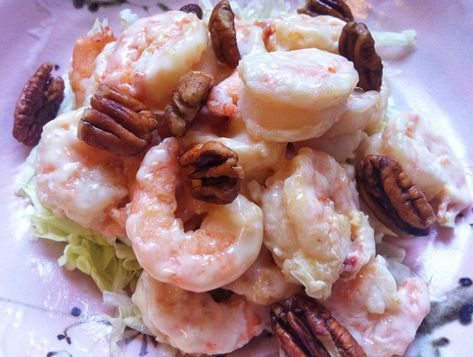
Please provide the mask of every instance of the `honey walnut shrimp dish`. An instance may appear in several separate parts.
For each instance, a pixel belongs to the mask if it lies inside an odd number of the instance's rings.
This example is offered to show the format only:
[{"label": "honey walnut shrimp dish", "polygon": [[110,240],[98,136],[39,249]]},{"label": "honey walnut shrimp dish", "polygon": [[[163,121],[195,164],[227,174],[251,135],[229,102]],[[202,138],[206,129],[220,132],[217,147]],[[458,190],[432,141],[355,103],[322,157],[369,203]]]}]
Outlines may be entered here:
[{"label": "honey walnut shrimp dish", "polygon": [[[246,9],[224,0],[210,8],[193,5],[139,19],[124,11],[125,27],[119,34],[103,21],[75,42],[70,73],[63,78],[70,83],[74,104],[72,110],[56,115],[65,90],[61,79],[52,77],[53,66],[44,63],[26,85],[16,107],[14,136],[20,141],[38,146],[31,154],[35,171],[34,190],[43,209],[51,211],[50,219],[66,219],[95,233],[114,249],[119,263],[123,261],[123,248],[136,261],[135,276],[114,292],[129,293],[148,334],[186,354],[222,354],[238,350],[265,330],[272,330],[282,353],[288,356],[391,356],[404,354],[430,307],[428,282],[418,276],[399,276],[389,268],[391,257],[376,254],[385,232],[398,238],[427,235],[435,225],[453,227],[456,219],[472,202],[461,163],[431,118],[388,110],[390,83],[369,28],[357,22],[347,4],[340,0],[309,1],[297,11],[277,2],[269,13],[261,10],[269,3],[252,2]],[[35,228],[38,233],[42,221],[36,217]]]}]

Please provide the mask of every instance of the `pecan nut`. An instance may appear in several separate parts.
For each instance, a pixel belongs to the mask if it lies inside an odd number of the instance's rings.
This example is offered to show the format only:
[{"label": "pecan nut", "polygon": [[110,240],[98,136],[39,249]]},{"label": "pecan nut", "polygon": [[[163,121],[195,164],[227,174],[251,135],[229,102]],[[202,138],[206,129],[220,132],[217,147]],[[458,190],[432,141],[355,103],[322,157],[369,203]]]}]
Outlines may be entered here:
[{"label": "pecan nut", "polygon": [[209,20],[209,28],[212,45],[216,56],[219,61],[226,64],[232,68],[236,68],[241,58],[237,42],[237,38],[234,23],[234,14],[228,0],[222,0],[214,7]]},{"label": "pecan nut", "polygon": [[100,84],[96,92],[92,97],[90,101],[92,109],[86,109],[83,114],[78,127],[78,137],[88,144],[95,147],[118,155],[129,156],[138,154],[151,144],[156,139],[157,120],[153,113],[147,109],[142,103],[131,97],[121,92],[117,88],[107,84]]},{"label": "pecan nut", "polygon": [[51,73],[53,69],[53,65],[48,63],[44,63],[35,72],[26,83],[16,104],[14,115],[13,135],[15,139],[26,145],[33,146],[39,142],[41,135],[43,126],[48,122],[56,117],[60,105],[64,97],[64,83],[62,77],[52,77]]},{"label": "pecan nut", "polygon": [[203,13],[202,9],[198,4],[190,3],[181,7],[180,10],[181,11],[188,13],[192,13],[196,15],[199,19],[202,19],[203,17]]},{"label": "pecan nut", "polygon": [[375,47],[375,42],[370,32],[364,23],[349,22],[344,27],[339,39],[339,54],[343,56],[354,63],[354,66],[359,76],[358,88],[359,87],[366,91],[372,90],[379,91],[382,85],[383,65],[381,58],[377,53]]},{"label": "pecan nut", "polygon": [[233,151],[221,143],[211,141],[204,144],[198,144],[186,152],[180,157],[179,161],[180,167],[192,167],[193,171],[189,174],[192,184],[191,192],[197,199],[216,204],[227,204],[232,202],[239,194],[239,181],[242,177],[242,169],[238,165],[238,155]]},{"label": "pecan nut", "polygon": [[332,317],[330,312],[315,300],[303,295],[296,295],[280,303],[273,305],[271,309],[271,322],[273,330],[278,339],[280,345],[287,356],[293,357],[312,356],[329,357],[333,355],[338,355],[346,357],[359,357],[366,356],[366,354],[346,328],[341,325]]},{"label": "pecan nut", "polygon": [[428,234],[429,228],[435,221],[436,217],[432,207],[419,187],[411,182],[411,178],[405,173],[397,162],[385,156],[370,155],[365,158],[356,164],[356,179],[358,190],[363,201],[369,209],[379,221],[392,230],[397,233],[405,232],[411,234],[420,236]]},{"label": "pecan nut", "polygon": [[179,81],[176,89],[173,93],[171,104],[166,107],[165,111],[166,121],[171,132],[176,136],[183,136],[187,127],[195,118],[206,102],[209,92],[213,84],[214,80],[211,75],[197,71],[187,73]]},{"label": "pecan nut", "polygon": [[306,14],[310,16],[323,15],[329,15],[338,18],[347,22],[353,21],[354,17],[350,8],[343,0],[308,0],[305,8],[298,9],[298,13]]}]

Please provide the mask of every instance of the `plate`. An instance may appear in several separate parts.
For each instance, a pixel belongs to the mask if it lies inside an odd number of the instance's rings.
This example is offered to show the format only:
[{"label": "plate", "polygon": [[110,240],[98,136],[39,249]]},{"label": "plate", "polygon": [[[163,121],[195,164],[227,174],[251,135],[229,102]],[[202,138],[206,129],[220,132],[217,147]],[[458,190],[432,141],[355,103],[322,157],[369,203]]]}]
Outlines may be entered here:
[{"label": "plate", "polygon": [[[107,336],[111,327],[100,317],[105,313],[112,313],[111,309],[103,305],[101,295],[90,279],[77,271],[70,272],[57,266],[56,260],[62,253],[62,244],[33,239],[29,226],[29,213],[23,200],[14,196],[14,182],[20,166],[30,150],[14,141],[11,135],[14,105],[24,83],[41,62],[50,61],[59,64],[61,74],[68,70],[73,41],[90,28],[96,17],[109,17],[112,28],[119,29],[118,6],[75,9],[72,1],[54,0],[17,1],[5,0],[0,3],[1,37],[0,77],[2,81],[2,99],[0,103],[0,137],[1,149],[0,172],[0,197],[4,200],[0,207],[0,282],[0,355],[45,356],[63,355],[84,356],[110,354]],[[351,5],[357,18],[368,23],[371,30],[398,31],[414,27],[418,38],[416,48],[408,51],[396,49],[382,52],[392,84],[397,108],[415,111],[436,121],[448,137],[471,176],[473,124],[472,114],[473,72],[471,68],[472,48],[469,34],[473,33],[473,3],[468,0],[426,2],[422,0],[403,0],[379,1],[351,0]],[[461,278],[473,277],[472,260],[473,237],[467,216],[456,229],[442,229],[428,237],[405,240],[401,244],[409,249],[406,261],[416,273],[430,280],[433,308],[415,342],[407,352],[406,356],[470,356],[465,347],[471,334],[471,322],[473,291],[470,280]],[[157,356],[166,354],[166,348],[148,337],[131,331],[122,345],[126,356]],[[182,5],[181,1],[134,1],[121,4],[142,16]],[[279,354],[271,338],[264,336],[253,343],[250,349],[241,351],[236,355],[270,356]]]}]

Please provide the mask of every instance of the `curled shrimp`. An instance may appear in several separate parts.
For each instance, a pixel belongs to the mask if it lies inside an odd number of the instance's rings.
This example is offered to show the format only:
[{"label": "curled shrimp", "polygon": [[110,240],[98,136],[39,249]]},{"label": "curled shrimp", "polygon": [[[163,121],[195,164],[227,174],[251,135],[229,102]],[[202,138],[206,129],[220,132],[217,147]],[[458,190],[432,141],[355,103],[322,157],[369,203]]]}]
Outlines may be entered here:
[{"label": "curled shrimp", "polygon": [[315,152],[308,148],[302,148],[294,158],[280,166],[275,174],[266,181],[266,189],[262,195],[262,204],[264,215],[265,234],[264,243],[271,251],[275,260],[287,278],[298,281],[304,285],[307,294],[313,297],[324,299],[330,295],[332,284],[340,277],[349,278],[355,275],[374,255],[374,234],[366,216],[358,209],[358,200],[354,184],[347,176],[343,168],[328,154],[321,152]]},{"label": "curled shrimp", "polygon": [[100,60],[104,63],[97,67],[94,76],[96,83],[107,82],[119,87],[122,91],[141,101],[153,109],[162,109],[168,103],[180,77],[189,71],[200,59],[208,43],[207,31],[202,21],[194,15],[178,11],[170,11],[136,21],[123,31],[112,46],[106,48],[105,56],[101,56]]},{"label": "curled shrimp", "polygon": [[[184,146],[188,146],[209,141],[216,141],[221,143],[228,147],[238,154],[239,160],[239,165],[245,170],[245,179],[264,179],[267,175],[268,171],[275,165],[284,153],[285,144],[281,143],[270,143],[260,139],[257,139],[249,135],[243,122],[238,107],[239,93],[242,83],[237,71],[234,74],[213,88],[210,92],[207,104],[209,111],[214,115],[221,118],[221,127],[218,131],[218,134],[211,128],[204,125],[196,126],[185,135],[180,141]],[[223,118],[229,118],[229,122],[225,123]]]},{"label": "curled shrimp", "polygon": [[422,279],[415,277],[409,277],[403,280],[397,288],[394,277],[387,268],[385,259],[378,256],[362,269],[354,279],[347,281],[341,280],[334,284],[332,295],[323,303],[338,321],[346,327],[364,350],[368,356],[390,357],[394,355],[401,357],[414,338],[418,327],[430,309],[428,286]]},{"label": "curled shrimp", "polygon": [[270,252],[264,247],[261,248],[260,254],[255,262],[242,276],[233,282],[225,286],[224,288],[246,297],[248,300],[260,305],[268,305],[285,299],[297,293],[300,289],[300,285],[289,282],[285,276],[281,272],[278,266],[275,264]]},{"label": "curled shrimp", "polygon": [[319,16],[313,17],[303,14],[290,14],[292,15],[283,16],[270,20],[269,25],[271,29],[271,33],[266,42],[266,46],[269,51],[294,50],[308,48],[315,48],[334,53],[338,53],[338,40],[346,22],[331,16]]},{"label": "curled shrimp", "polygon": [[210,355],[228,353],[240,348],[262,332],[268,321],[269,313],[268,308],[254,304],[237,295],[232,295],[228,301],[218,303],[214,301],[209,293],[193,293],[168,284],[161,283],[151,278],[147,273],[143,272],[138,282],[137,287],[132,299],[143,315],[143,321],[160,342],[167,343],[186,353],[195,354],[206,354]]},{"label": "curled shrimp", "polygon": [[98,56],[103,50],[106,45],[116,40],[109,26],[103,24],[97,23],[97,30],[92,30],[92,32],[81,37],[76,42],[73,50],[72,59],[72,68],[70,74],[70,78],[71,86],[75,96],[75,101],[76,107],[80,107],[84,105],[86,98],[86,94],[90,85],[91,78],[95,70],[95,63]]},{"label": "curled shrimp", "polygon": [[413,181],[424,193],[436,212],[439,225],[451,227],[455,224],[455,216],[472,205],[472,197],[467,185],[464,169],[447,140],[430,120],[411,113],[401,113],[388,121],[382,133],[376,134],[370,138],[365,154],[379,154],[391,157],[398,162]]},{"label": "curled shrimp", "polygon": [[82,115],[83,109],[65,113],[44,126],[42,136],[38,146],[36,167],[37,173],[36,177],[38,194],[41,202],[59,217],[66,217],[84,226],[98,231],[108,237],[125,237],[124,220],[124,208],[129,193],[128,188],[131,184],[139,164],[138,159],[134,158],[123,159],[107,152],[91,147],[77,138],[77,126]]},{"label": "curled shrimp", "polygon": [[254,136],[265,140],[278,142],[299,141],[321,136],[337,121],[344,110],[349,97],[358,81],[358,75],[351,62],[340,56],[316,49],[304,49],[295,51],[263,53],[245,56],[241,61],[238,70],[243,83],[240,93],[239,109],[248,131]]},{"label": "curled shrimp", "polygon": [[[254,24],[235,20],[235,27],[238,46],[241,58],[253,53],[267,52],[265,46],[263,39],[263,30],[258,26]],[[216,56],[211,43],[209,41],[208,45],[201,57],[200,61],[195,65],[193,69],[211,74],[215,78],[215,82],[219,83],[228,77],[233,74],[233,69],[226,65],[219,62]]]},{"label": "curled shrimp", "polygon": [[307,140],[301,142],[295,143],[296,148],[309,147],[318,150],[324,151],[335,157],[336,161],[343,162],[349,158],[353,158],[357,149],[362,141],[367,138],[367,134],[371,135],[381,127],[387,108],[388,101],[390,93],[390,89],[388,81],[385,77],[380,92],[374,91],[367,91],[367,92],[355,90],[350,96],[348,100],[346,109],[340,117],[331,128],[320,137]]},{"label": "curled shrimp", "polygon": [[139,263],[147,273],[159,281],[173,284],[187,290],[198,292],[211,290],[227,284],[241,276],[256,259],[261,247],[263,235],[262,213],[259,207],[240,195],[229,205],[208,205],[206,216],[198,230],[185,232],[181,220],[175,217],[176,205],[176,188],[179,173],[178,158],[179,145],[175,138],[169,138],[148,151],[137,174],[137,182],[132,195],[131,211],[126,223],[126,229]]}]

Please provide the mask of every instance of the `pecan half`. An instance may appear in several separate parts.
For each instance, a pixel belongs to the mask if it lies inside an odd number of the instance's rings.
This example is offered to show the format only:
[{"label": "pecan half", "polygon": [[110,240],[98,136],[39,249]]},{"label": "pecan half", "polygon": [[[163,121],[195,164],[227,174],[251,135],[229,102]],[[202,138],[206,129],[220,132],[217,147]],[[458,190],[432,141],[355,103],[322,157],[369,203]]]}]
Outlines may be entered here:
[{"label": "pecan half", "polygon": [[375,216],[379,221],[389,228],[398,233],[404,232],[418,236],[428,234],[429,228],[436,220],[435,214],[430,204],[427,200],[424,194],[418,186],[412,183],[411,178],[404,172],[399,164],[388,157],[375,155],[369,155],[356,164],[356,179],[358,190],[362,199],[368,208]]},{"label": "pecan half", "polygon": [[196,145],[182,155],[179,160],[180,167],[192,167],[193,169],[189,176],[192,183],[192,193],[197,199],[217,204],[226,204],[230,203],[238,196],[239,190],[239,181],[242,177],[242,169],[238,165],[238,155],[233,151],[221,143],[211,141],[204,144],[200,144]]},{"label": "pecan half", "polygon": [[349,21],[353,21],[354,17],[350,8],[343,0],[308,0],[305,8],[298,9],[298,13],[306,14],[311,16],[322,15],[329,15],[338,18],[347,22]]},{"label": "pecan half", "polygon": [[187,127],[195,118],[206,102],[209,92],[213,84],[214,79],[211,75],[197,71],[186,73],[179,81],[176,90],[173,92],[172,101],[165,109],[166,121],[172,133],[176,136],[183,136]]},{"label": "pecan half", "polygon": [[92,108],[85,110],[78,126],[78,137],[88,144],[95,147],[118,155],[131,156],[139,153],[149,146],[156,137],[157,120],[153,113],[147,109],[142,103],[131,97],[123,93],[117,88],[108,84],[100,84],[96,92],[91,98],[90,103]]},{"label": "pecan half", "polygon": [[16,140],[26,145],[33,146],[39,142],[41,135],[43,126],[48,122],[56,117],[60,105],[64,97],[64,83],[62,77],[52,77],[51,73],[53,69],[53,65],[49,63],[44,63],[35,72],[26,83],[16,104],[14,115],[13,135]]},{"label": "pecan half", "polygon": [[347,330],[332,317],[330,312],[315,300],[303,295],[296,295],[280,303],[273,305],[271,309],[271,321],[273,330],[278,339],[280,345],[284,352],[290,357],[314,356],[321,357],[329,357],[333,355],[339,355],[345,357],[361,357],[367,355]]},{"label": "pecan half", "polygon": [[237,43],[236,33],[234,23],[234,14],[228,0],[221,0],[214,8],[211,14],[209,22],[209,28],[212,45],[217,58],[220,62],[225,63],[232,68],[236,68],[241,58]]},{"label": "pecan half", "polygon": [[383,67],[382,61],[375,48],[375,42],[370,32],[364,23],[348,22],[343,29],[339,41],[339,54],[343,56],[354,63],[354,66],[358,73],[359,77],[358,87],[366,91],[373,90],[379,91],[382,85]]},{"label": "pecan half", "polygon": [[188,13],[193,13],[200,19],[204,18],[203,17],[203,12],[201,8],[198,4],[190,3],[181,7],[180,10],[181,11]]}]

